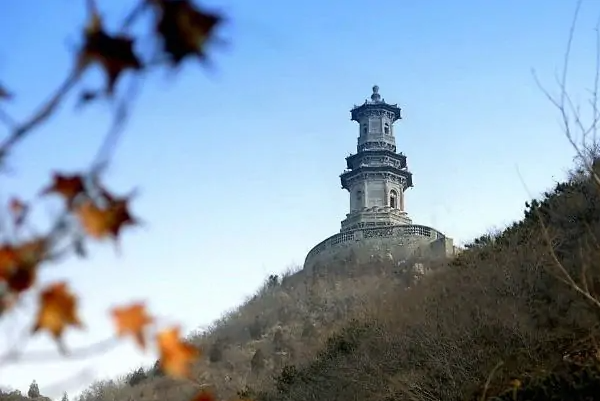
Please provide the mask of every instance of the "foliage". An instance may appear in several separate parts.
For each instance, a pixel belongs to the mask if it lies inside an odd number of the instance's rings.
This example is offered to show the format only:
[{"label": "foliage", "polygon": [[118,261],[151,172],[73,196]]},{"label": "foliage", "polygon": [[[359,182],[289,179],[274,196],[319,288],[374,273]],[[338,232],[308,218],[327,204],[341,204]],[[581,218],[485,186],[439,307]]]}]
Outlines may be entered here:
[{"label": "foliage", "polygon": [[[330,274],[309,278],[301,271],[285,277],[277,287],[264,291],[218,321],[208,330],[191,339],[196,346],[219,349],[220,356],[213,361],[197,360],[192,368],[198,376],[209,378],[220,398],[253,399],[257,401],[300,401],[314,398],[331,400],[364,399],[382,401],[412,399],[480,399],[488,377],[487,397],[509,396],[516,376],[525,388],[553,373],[559,374],[567,353],[594,346],[600,333],[598,308],[560,280],[561,273],[552,257],[538,216],[542,215],[548,235],[560,261],[580,284],[584,278],[592,293],[600,291],[600,252],[596,246],[600,233],[600,196],[589,176],[574,175],[570,181],[559,184],[525,207],[523,220],[492,236],[494,241],[466,250],[448,264],[428,264],[432,271],[406,291],[403,275],[396,265],[379,262],[349,266],[341,258],[324,267]],[[142,401],[156,397],[185,401],[187,392],[154,375],[151,368],[147,379],[133,386],[120,387],[115,393],[114,401],[127,401],[130,396]],[[252,371],[252,360],[260,348],[264,364]],[[260,329],[251,336],[248,329],[258,321]],[[289,316],[284,324],[280,319],[282,309]],[[100,401],[96,396],[83,401]]]},{"label": "foliage", "polygon": [[598,386],[589,367],[576,377],[567,375],[564,370],[566,355],[588,348],[593,362],[600,353],[596,345],[600,330],[600,312],[595,303],[573,290],[553,256],[554,251],[559,264],[576,282],[593,294],[600,294],[600,252],[596,244],[600,235],[600,193],[593,179],[578,177],[557,186],[526,206],[523,220],[473,247],[464,251],[444,268],[424,278],[410,289],[389,294],[367,316],[347,321],[345,327],[330,336],[316,356],[306,363],[286,367],[276,378],[273,386],[264,387],[255,398],[262,401],[301,400],[322,396],[329,400],[342,400],[354,397],[377,400],[448,399],[479,399],[485,386],[488,398],[498,394],[508,400],[515,390],[514,383],[521,383],[516,395],[521,400],[542,400],[543,391],[552,392],[556,398],[571,391],[583,398]]},{"label": "foliage", "polygon": [[29,389],[27,394],[29,398],[36,398],[40,397],[40,392],[39,387],[36,381],[34,380],[30,385]]},{"label": "foliage", "polygon": [[141,367],[126,375],[125,381],[128,385],[133,387],[139,384],[148,378],[148,375],[145,370]]},{"label": "foliage", "polygon": [[526,382],[522,383],[518,380],[513,384],[512,388],[507,389],[499,395],[487,398],[488,401],[560,401],[564,400],[583,401],[596,399],[600,391],[600,366],[597,362],[590,365],[581,365],[570,363],[561,366],[551,373],[530,379]]},{"label": "foliage", "polygon": [[280,283],[279,277],[280,276],[271,274],[268,278],[267,281],[267,288],[272,288],[278,286]]}]

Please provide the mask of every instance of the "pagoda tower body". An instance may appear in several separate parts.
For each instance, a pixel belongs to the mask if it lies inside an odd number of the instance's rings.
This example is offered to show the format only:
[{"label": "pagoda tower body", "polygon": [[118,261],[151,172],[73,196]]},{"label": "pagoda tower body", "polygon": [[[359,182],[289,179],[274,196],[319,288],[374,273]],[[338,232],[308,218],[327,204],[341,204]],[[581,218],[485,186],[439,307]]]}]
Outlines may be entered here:
[{"label": "pagoda tower body", "polygon": [[456,251],[452,239],[430,227],[413,224],[405,209],[405,192],[413,186],[413,177],[407,166],[407,159],[405,155],[397,152],[394,123],[402,119],[401,108],[396,104],[389,104],[379,95],[379,86],[373,86],[371,98],[359,106],[355,106],[350,110],[351,120],[358,123],[359,132],[356,153],[346,157],[347,169],[340,175],[341,187],[349,192],[349,212],[341,223],[341,231],[318,244],[307,255],[304,266],[304,271],[313,272],[337,259],[366,262],[375,257],[385,257],[390,259],[404,261],[413,257],[439,258],[453,256]]},{"label": "pagoda tower body", "polygon": [[394,132],[394,123],[401,118],[401,109],[395,104],[388,104],[380,96],[378,86],[374,86],[370,101],[351,109],[351,120],[357,122],[359,126],[357,153],[346,157],[347,170],[340,176],[342,187],[350,193],[350,212],[340,226],[342,232],[360,228],[400,225],[412,223],[404,209],[404,192],[412,186],[412,175],[407,168],[406,156],[396,152],[396,142]]}]

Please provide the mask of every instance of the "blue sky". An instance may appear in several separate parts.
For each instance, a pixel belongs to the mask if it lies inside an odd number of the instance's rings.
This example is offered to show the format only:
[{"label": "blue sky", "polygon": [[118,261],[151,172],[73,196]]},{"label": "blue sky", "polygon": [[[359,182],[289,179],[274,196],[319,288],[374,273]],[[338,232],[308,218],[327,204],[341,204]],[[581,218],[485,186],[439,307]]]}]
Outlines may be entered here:
[{"label": "blue sky", "polygon": [[[433,226],[462,242],[521,217],[525,200],[560,181],[572,164],[573,153],[562,133],[558,113],[539,90],[530,72],[534,68],[548,89],[555,92],[575,0],[460,0],[303,1],[299,2],[213,0],[205,5],[224,10],[232,22],[220,32],[232,44],[212,51],[215,68],[209,72],[191,62],[176,76],[163,71],[149,76],[135,109],[136,113],[105,177],[108,185],[121,193],[139,186],[141,190],[132,210],[147,222],[144,227],[124,233],[120,257],[109,244],[94,247],[90,261],[69,260],[44,272],[43,280],[69,278],[75,291],[82,295],[82,316],[89,329],[67,336],[71,345],[89,344],[110,336],[111,326],[105,310],[114,305],[147,298],[153,311],[169,322],[180,322],[186,332],[207,324],[251,294],[269,274],[301,262],[312,246],[336,232],[348,208],[348,198],[338,182],[348,153],[355,150],[358,126],[348,119],[351,106],[362,103],[376,83],[386,101],[402,106],[404,118],[396,127],[398,149],[407,155],[415,186],[407,192],[406,208],[415,223]],[[60,0],[46,1],[23,0],[4,3],[0,16],[0,37],[12,39],[0,42],[0,80],[17,94],[6,110],[18,119],[25,117],[59,83],[71,61],[84,15],[83,1]],[[71,98],[50,122],[37,131],[10,156],[11,174],[0,177],[0,197],[17,194],[30,199],[49,179],[49,170],[72,171],[86,167],[102,139],[110,109],[102,102],[75,114]],[[143,355],[128,341],[114,351],[85,361],[3,367],[0,383],[26,391],[31,380],[37,379],[43,392],[55,397],[62,390],[60,382],[84,371],[91,374],[66,390],[73,392],[93,378],[115,377],[155,357]],[[583,104],[594,74],[595,24],[600,8],[590,0],[584,3],[575,39],[569,90]],[[98,0],[110,27],[131,7],[132,1]],[[51,201],[36,204],[40,223],[57,210],[58,203]],[[31,342],[27,349],[49,349],[54,346],[43,336]],[[97,71],[91,71],[87,81],[99,85]],[[12,330],[5,321],[1,330]]]}]

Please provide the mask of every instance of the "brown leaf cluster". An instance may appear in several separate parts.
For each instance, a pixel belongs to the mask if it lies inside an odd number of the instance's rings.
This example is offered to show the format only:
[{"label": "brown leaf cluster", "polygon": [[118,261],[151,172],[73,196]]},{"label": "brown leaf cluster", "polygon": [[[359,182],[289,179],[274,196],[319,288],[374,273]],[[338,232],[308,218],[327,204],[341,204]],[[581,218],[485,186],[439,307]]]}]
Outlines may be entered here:
[{"label": "brown leaf cluster", "polygon": [[[160,331],[156,334],[155,339],[159,353],[160,368],[168,375],[178,378],[189,378],[191,365],[200,355],[200,351],[195,347],[181,339],[180,330],[178,327],[171,327]],[[126,306],[114,308],[111,312],[116,329],[117,335],[122,337],[128,335],[132,336],[137,344],[143,349],[147,349],[148,337],[147,327],[156,322],[154,318],[148,314],[144,304],[140,302],[136,302]]]},{"label": "brown leaf cluster", "polygon": [[[32,220],[33,202],[17,197],[11,198],[5,208],[0,208],[9,218],[9,233],[0,239],[0,318],[14,310],[26,293],[34,293],[37,298],[37,308],[30,334],[35,335],[45,332],[53,338],[62,352],[68,352],[63,342],[66,330],[85,328],[79,309],[79,297],[72,289],[68,280],[39,284],[40,269],[66,255],[73,253],[81,257],[87,256],[85,243],[108,239],[117,243],[126,227],[139,225],[140,221],[130,211],[133,195],[118,196],[99,183],[97,167],[105,162],[102,145],[99,160],[95,160],[90,172],[69,174],[55,172],[50,181],[39,193],[40,198],[58,197],[65,207],[51,227],[40,235]],[[101,94],[112,98],[123,75],[140,73],[161,65],[175,67],[191,57],[207,62],[206,46],[213,37],[216,29],[224,20],[221,15],[207,11],[188,0],[139,0],[118,31],[109,29],[94,0],[86,0],[88,20],[82,33],[82,43],[75,55],[73,72],[48,100],[32,116],[21,123],[15,121],[3,111],[0,115],[10,128],[8,136],[0,141],[0,158],[3,163],[6,155],[36,127],[46,121],[91,66],[98,65],[107,77],[102,90],[83,90],[80,99],[86,103]],[[143,302],[112,308],[111,313],[117,338],[130,336],[142,350],[147,350],[150,342],[155,344],[161,369],[169,376],[191,380],[190,366],[200,355],[200,350],[182,339],[179,327],[155,329],[155,318],[148,313]],[[154,40],[157,53],[147,57],[139,50],[137,36],[127,32],[131,26],[143,14],[151,14],[152,23],[148,31]],[[194,396],[194,401],[210,401],[214,399],[210,392],[203,391]],[[9,99],[14,95],[5,86],[0,84],[0,101]],[[117,112],[114,119],[116,126],[121,121]]]},{"label": "brown leaf cluster", "polygon": [[[207,62],[205,46],[213,36],[216,29],[223,21],[223,17],[219,14],[210,12],[196,6],[188,0],[143,0],[144,9],[150,9],[154,14],[154,29],[153,34],[158,42],[162,43],[162,51],[161,58],[167,60],[173,65],[178,65],[187,58],[196,57],[202,61]],[[77,62],[77,70],[80,74],[90,65],[99,64],[107,76],[107,82],[104,91],[109,96],[113,94],[116,85],[122,74],[129,70],[138,72],[146,68],[160,63],[160,59],[143,61],[141,56],[135,51],[136,37],[122,33],[110,34],[106,29],[94,1],[89,1],[89,20],[84,33],[84,43],[78,55]],[[97,97],[98,92],[86,90],[81,94],[81,102],[87,102]]]},{"label": "brown leaf cluster", "polygon": [[[108,237],[117,240],[124,226],[135,224],[136,220],[129,211],[129,198],[116,197],[98,183],[98,179],[92,180],[81,174],[68,174],[54,173],[50,184],[40,191],[41,196],[56,195],[63,199],[65,204],[65,215],[44,235],[26,236],[23,229],[30,226],[29,218],[32,205],[16,197],[11,199],[7,207],[15,235],[0,243],[0,282],[4,289],[0,296],[0,315],[8,311],[16,303],[23,293],[33,289],[41,266],[65,252],[58,249],[58,244],[65,240],[82,241],[82,236],[97,239]],[[41,290],[39,298],[39,311],[32,333],[47,331],[57,340],[61,338],[65,328],[70,326],[81,327],[81,322],[76,313],[77,299],[68,289],[66,281],[48,285]]]}]

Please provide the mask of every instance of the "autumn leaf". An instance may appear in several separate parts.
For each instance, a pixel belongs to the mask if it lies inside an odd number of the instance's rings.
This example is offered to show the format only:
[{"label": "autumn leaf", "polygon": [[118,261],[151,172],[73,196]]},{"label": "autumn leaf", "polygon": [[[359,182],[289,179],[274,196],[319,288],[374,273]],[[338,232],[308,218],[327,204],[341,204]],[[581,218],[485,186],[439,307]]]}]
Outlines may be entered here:
[{"label": "autumn leaf", "polygon": [[180,338],[180,331],[179,327],[175,327],[161,331],[158,333],[156,338],[159,350],[160,356],[159,360],[160,366],[163,372],[173,377],[180,378],[185,378],[189,377],[191,364],[200,354],[199,350],[190,344],[183,342]]},{"label": "autumn leaf", "polygon": [[217,26],[224,21],[221,15],[204,11],[194,7],[189,0],[158,0],[154,2],[158,7],[156,29],[157,33],[162,37],[164,52],[168,55],[174,65],[177,65],[188,56],[196,56],[203,60],[207,59],[204,52],[204,47],[207,41],[212,38],[213,33]]},{"label": "autumn leaf", "polygon": [[4,280],[10,290],[19,293],[29,289],[35,281],[39,264],[46,258],[48,253],[47,242],[44,238],[38,238],[25,242],[17,246],[7,245],[0,246],[0,279]]},{"label": "autumn leaf", "polygon": [[29,209],[27,205],[23,202],[17,198],[12,198],[9,204],[9,208],[13,219],[13,223],[16,227],[20,227],[23,223],[25,219]]},{"label": "autumn leaf", "polygon": [[86,199],[83,203],[76,208],[75,213],[87,234],[98,239],[105,237],[109,234],[107,218],[107,214],[106,211],[100,208],[90,199]]},{"label": "autumn leaf", "polygon": [[4,244],[0,246],[0,279],[4,280],[8,279],[16,267],[18,258],[15,250],[13,246],[9,244]]},{"label": "autumn leaf", "polygon": [[106,93],[110,95],[113,93],[116,83],[123,72],[129,69],[138,70],[142,69],[142,63],[133,51],[134,40],[129,37],[121,35],[113,36],[109,35],[103,28],[102,21],[97,11],[93,7],[90,21],[85,31],[85,41],[82,49],[78,57],[78,67],[81,72],[95,62],[101,65],[107,75],[108,81],[106,87]]},{"label": "autumn leaf", "polygon": [[65,328],[69,326],[82,328],[83,326],[77,314],[77,302],[76,298],[69,290],[66,282],[58,282],[48,286],[41,292],[39,304],[40,306],[32,332],[35,333],[41,330],[46,330],[60,343]]},{"label": "autumn leaf", "polygon": [[111,312],[114,321],[117,328],[117,336],[123,336],[128,334],[133,335],[136,342],[142,349],[146,349],[146,342],[144,334],[144,331],[147,325],[152,323],[153,319],[147,314],[144,303],[135,303],[129,306],[114,308]]},{"label": "autumn leaf", "polygon": [[128,225],[135,225],[137,221],[131,214],[128,206],[129,198],[115,198],[111,199],[107,199],[107,205],[103,207],[99,206],[89,198],[76,208],[75,213],[86,233],[92,237],[97,239],[101,239],[111,235],[114,238],[118,238],[122,228]]},{"label": "autumn leaf", "polygon": [[215,398],[213,393],[209,391],[203,390],[196,394],[190,401],[215,401]]},{"label": "autumn leaf", "polygon": [[53,183],[41,191],[42,196],[52,193],[60,194],[66,200],[69,210],[73,207],[74,202],[79,195],[85,193],[84,178],[80,175],[65,175],[58,173],[53,173]]}]

